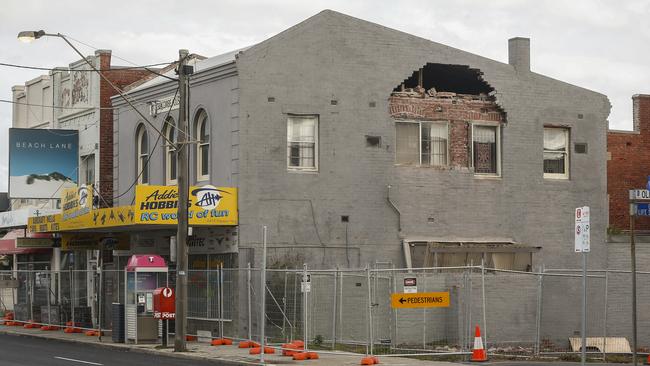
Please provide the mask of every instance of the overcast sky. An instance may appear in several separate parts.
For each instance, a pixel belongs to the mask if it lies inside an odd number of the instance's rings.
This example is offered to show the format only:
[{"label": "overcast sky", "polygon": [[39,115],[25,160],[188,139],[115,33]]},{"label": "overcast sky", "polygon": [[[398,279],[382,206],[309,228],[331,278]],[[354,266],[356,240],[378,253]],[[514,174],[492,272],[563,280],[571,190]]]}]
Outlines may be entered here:
[{"label": "overcast sky", "polygon": [[[531,68],[536,72],[606,94],[613,106],[609,120],[611,129],[632,129],[631,95],[650,92],[650,0],[599,1],[595,0],[541,1],[492,0],[418,1],[283,0],[267,1],[249,0],[227,1],[130,1],[116,0],[109,2],[83,1],[53,1],[3,0],[0,15],[0,62],[46,67],[65,66],[78,59],[61,39],[51,38],[28,44],[19,43],[16,38],[18,31],[43,29],[49,32],[59,32],[98,48],[113,50],[114,64],[129,65],[114,56],[120,57],[137,64],[148,64],[175,60],[181,47],[208,57],[257,43],[325,9],[331,9],[500,61],[507,62],[507,39],[516,36],[531,37]],[[7,190],[7,130],[11,124],[11,105],[0,102],[0,191]],[[11,99],[11,87],[41,75],[38,71],[22,70],[0,66],[0,99]],[[94,54],[93,48],[79,45],[84,54]]]}]

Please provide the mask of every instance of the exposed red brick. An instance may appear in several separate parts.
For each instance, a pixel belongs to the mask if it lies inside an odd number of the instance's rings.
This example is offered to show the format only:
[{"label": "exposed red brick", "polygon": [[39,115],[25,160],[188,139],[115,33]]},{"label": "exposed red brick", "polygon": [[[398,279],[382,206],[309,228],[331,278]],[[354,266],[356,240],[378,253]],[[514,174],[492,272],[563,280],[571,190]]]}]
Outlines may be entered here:
[{"label": "exposed red brick", "polygon": [[480,96],[463,95],[451,93],[439,93],[435,96],[426,95],[422,93],[412,92],[398,92],[389,98],[389,112],[392,118],[398,120],[402,119],[422,121],[449,121],[450,153],[450,164],[454,167],[468,167],[470,163],[469,153],[470,121],[505,122],[505,116],[495,102]]},{"label": "exposed red brick", "polygon": [[[608,190],[609,202],[609,227],[623,229],[629,228],[628,190],[633,189],[642,189],[646,187],[648,177],[650,173],[650,129],[650,95],[635,95],[633,99],[635,132],[629,132],[609,131],[607,138],[607,147],[610,158],[607,163]],[[650,230],[650,219],[641,216],[636,222],[636,227],[640,230]]]},{"label": "exposed red brick", "polygon": [[[104,199],[99,201],[101,206],[112,206],[113,190],[113,113],[112,109],[101,109],[100,114],[99,137],[99,175],[100,193]],[[117,69],[103,72],[104,76],[119,89],[123,89],[128,85],[150,75],[150,72],[143,69],[127,69],[123,70]],[[111,101],[111,97],[119,93],[105,80],[100,79],[100,106],[103,108],[112,107]],[[111,54],[108,52],[99,54],[100,60],[100,68],[105,70],[111,68]]]}]

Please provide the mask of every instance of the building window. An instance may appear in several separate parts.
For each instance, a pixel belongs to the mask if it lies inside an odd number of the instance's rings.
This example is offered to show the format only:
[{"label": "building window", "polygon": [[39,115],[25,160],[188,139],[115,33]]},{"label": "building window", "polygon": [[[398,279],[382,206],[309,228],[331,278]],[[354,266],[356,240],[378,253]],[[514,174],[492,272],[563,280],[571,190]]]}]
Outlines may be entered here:
[{"label": "building window", "polygon": [[196,161],[197,181],[208,180],[209,178],[209,166],[210,146],[209,131],[210,127],[208,123],[207,113],[203,109],[198,115],[196,124],[195,133],[197,140]]},{"label": "building window", "polygon": [[167,185],[171,185],[176,184],[177,174],[177,157],[176,146],[170,145],[169,140],[175,144],[176,144],[177,140],[177,129],[174,122],[173,118],[169,117],[165,122],[165,135],[167,140],[165,146],[165,181]]},{"label": "building window", "polygon": [[543,159],[544,178],[557,179],[567,179],[568,177],[569,156],[568,152],[569,140],[569,130],[565,128],[544,128]]},{"label": "building window", "polygon": [[83,183],[89,185],[95,183],[95,155],[93,154],[82,156],[82,171]]},{"label": "building window", "polygon": [[318,169],[318,116],[289,116],[287,124],[287,162],[289,170],[301,170],[314,171]]},{"label": "building window", "polygon": [[396,122],[396,137],[397,141],[396,156],[396,160],[397,164],[406,164],[426,166],[444,166],[448,165],[448,124],[445,122]]},{"label": "building window", "polygon": [[500,175],[500,145],[499,126],[489,125],[482,125],[474,124],[472,130],[472,160],[475,174],[484,175]]},{"label": "building window", "polygon": [[137,170],[136,172],[138,184],[149,184],[148,163],[149,158],[148,141],[148,137],[145,126],[141,125],[138,129],[136,135]]}]

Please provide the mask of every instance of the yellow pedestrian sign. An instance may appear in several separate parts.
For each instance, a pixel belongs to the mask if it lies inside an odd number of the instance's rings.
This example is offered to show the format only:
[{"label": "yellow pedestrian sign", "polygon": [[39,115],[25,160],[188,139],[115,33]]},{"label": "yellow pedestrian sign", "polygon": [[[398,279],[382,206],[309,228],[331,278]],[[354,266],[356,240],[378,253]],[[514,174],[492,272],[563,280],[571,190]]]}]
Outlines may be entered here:
[{"label": "yellow pedestrian sign", "polygon": [[425,293],[395,293],[391,294],[391,308],[418,308],[441,307],[450,307],[450,297],[449,292],[427,292]]}]

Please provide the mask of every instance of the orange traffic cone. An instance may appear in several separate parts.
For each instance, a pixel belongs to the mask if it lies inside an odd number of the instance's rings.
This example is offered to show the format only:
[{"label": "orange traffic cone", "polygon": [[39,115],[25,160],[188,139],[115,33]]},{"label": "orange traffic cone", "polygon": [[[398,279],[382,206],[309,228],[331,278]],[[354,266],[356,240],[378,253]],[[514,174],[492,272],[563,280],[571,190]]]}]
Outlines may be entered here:
[{"label": "orange traffic cone", "polygon": [[476,325],[475,332],[474,348],[472,353],[471,362],[484,362],[488,360],[486,352],[483,346],[482,338],[481,337],[479,325]]}]

